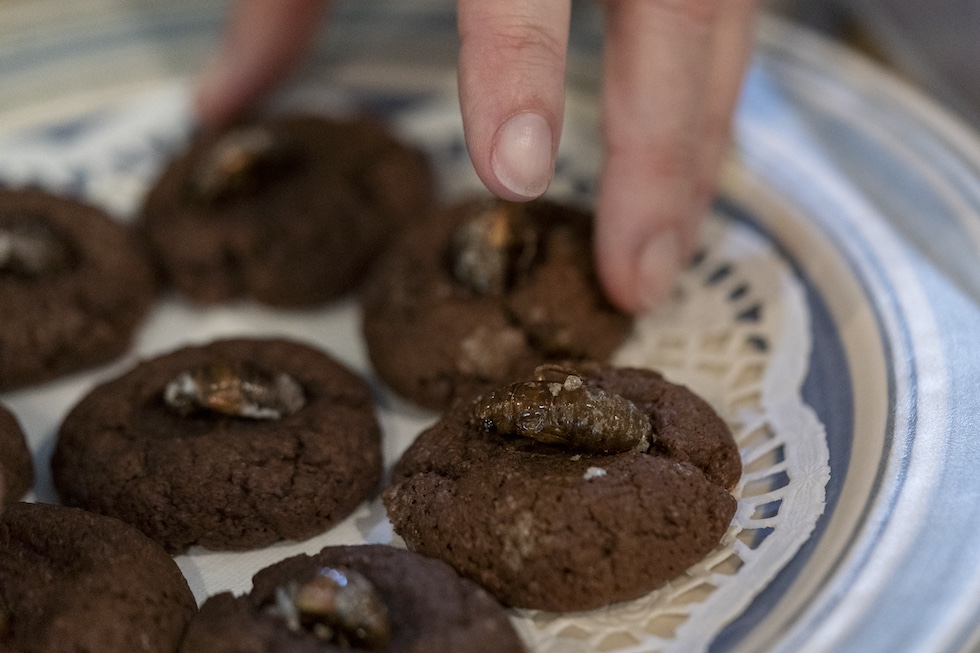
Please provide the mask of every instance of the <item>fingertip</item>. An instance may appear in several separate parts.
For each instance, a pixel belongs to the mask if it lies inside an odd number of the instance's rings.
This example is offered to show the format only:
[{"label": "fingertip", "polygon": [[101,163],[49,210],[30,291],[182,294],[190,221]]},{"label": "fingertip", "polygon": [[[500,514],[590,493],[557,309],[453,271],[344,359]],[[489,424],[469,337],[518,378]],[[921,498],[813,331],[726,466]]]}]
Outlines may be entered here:
[{"label": "fingertip", "polygon": [[229,92],[226,88],[226,81],[229,75],[225,66],[221,61],[222,57],[218,55],[208,63],[195,83],[192,104],[193,115],[197,123],[205,127],[218,127],[230,120],[235,113],[234,101],[229,101]]},{"label": "fingertip", "polygon": [[650,311],[664,304],[672,295],[680,271],[682,259],[681,240],[675,230],[671,229],[653,235],[640,249],[636,267],[636,273],[634,286],[635,304],[639,311]]},{"label": "fingertip", "polygon": [[524,0],[459,0],[457,13],[460,39],[458,74],[460,105],[467,148],[476,173],[492,193],[510,201],[528,201],[543,194],[551,183],[564,114],[564,83],[571,4],[566,0],[531,2]]},{"label": "fingertip", "polygon": [[650,235],[649,239],[627,252],[597,250],[599,275],[604,290],[611,303],[627,313],[640,314],[655,310],[667,302],[673,295],[685,257],[680,236],[674,229]]}]

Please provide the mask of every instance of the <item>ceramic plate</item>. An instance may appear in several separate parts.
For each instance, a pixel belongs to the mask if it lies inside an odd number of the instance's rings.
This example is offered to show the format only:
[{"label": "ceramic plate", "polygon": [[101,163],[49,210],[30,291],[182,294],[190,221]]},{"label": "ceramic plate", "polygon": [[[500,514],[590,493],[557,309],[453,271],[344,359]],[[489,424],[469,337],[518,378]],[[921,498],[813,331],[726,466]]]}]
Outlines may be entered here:
[{"label": "ceramic plate", "polygon": [[[980,417],[980,148],[976,136],[926,99],[842,48],[778,21],[764,20],[736,123],[736,146],[698,258],[683,275],[677,297],[662,312],[641,319],[620,360],[657,367],[701,392],[733,426],[747,471],[737,490],[740,509],[723,544],[708,560],[641,601],[581,615],[513,614],[531,649],[542,651],[894,651],[959,651],[974,645],[980,607],[980,477]],[[121,220],[131,219],[147,186],[189,134],[188,89],[222,24],[224,5],[190,0],[161,5],[93,0],[64,3],[16,0],[0,7],[0,181],[12,185],[36,184],[99,204]],[[480,187],[466,159],[455,97],[455,21],[446,3],[401,2],[341,7],[308,67],[270,108],[342,114],[367,108],[385,115],[398,133],[431,153],[445,198]],[[38,468],[34,500],[57,501],[46,465],[61,417],[92,385],[124,371],[140,357],[230,334],[279,334],[316,343],[368,377],[376,391],[389,464],[434,416],[401,403],[373,376],[359,335],[356,297],[314,311],[276,312],[246,303],[203,310],[167,296],[147,320],[127,358],[47,385],[0,396],[25,424]],[[600,156],[596,96],[600,34],[593,8],[575,7],[566,126],[552,195],[587,205],[592,200]],[[246,554],[194,551],[177,559],[199,600],[220,589],[247,590],[251,572],[268,562],[335,542],[397,542],[377,500],[322,537]]]}]

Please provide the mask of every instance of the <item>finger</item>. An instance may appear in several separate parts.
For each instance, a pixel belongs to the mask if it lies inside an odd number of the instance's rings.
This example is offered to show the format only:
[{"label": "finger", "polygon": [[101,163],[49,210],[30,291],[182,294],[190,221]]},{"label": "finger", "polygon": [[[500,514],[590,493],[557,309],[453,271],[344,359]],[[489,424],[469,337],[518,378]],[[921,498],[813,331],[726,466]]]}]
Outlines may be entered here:
[{"label": "finger", "polygon": [[606,152],[597,210],[596,253],[600,276],[612,301],[627,310],[639,311],[662,302],[669,295],[686,253],[695,237],[694,192],[698,163],[697,127],[709,68],[711,39],[719,2],[715,0],[655,0],[648,2],[612,0],[606,3],[607,41],[604,64],[603,111]]},{"label": "finger", "polygon": [[195,101],[195,112],[200,122],[206,125],[219,125],[235,117],[284,80],[298,65],[311,46],[321,20],[329,4],[327,0],[239,0],[220,48],[207,65],[197,85]]},{"label": "finger", "polygon": [[600,278],[611,300],[626,311],[637,312],[662,303],[671,291],[681,266],[696,237],[697,219],[694,210],[695,179],[699,168],[697,133],[708,74],[713,29],[721,0],[610,0],[606,2],[607,29],[603,71],[603,106],[605,157],[597,206],[596,253]]},{"label": "finger", "polygon": [[707,213],[715,195],[720,168],[731,142],[732,117],[736,106],[752,48],[754,21],[758,0],[726,0],[722,5],[713,32],[712,54],[700,129],[700,142],[699,167],[695,190],[695,214],[701,216]]},{"label": "finger", "polygon": [[555,157],[562,127],[564,103],[564,82],[571,0],[458,0],[458,22],[461,41],[458,72],[460,101],[467,146],[476,172],[490,191],[506,199],[518,201],[532,199],[546,191],[553,174]]}]

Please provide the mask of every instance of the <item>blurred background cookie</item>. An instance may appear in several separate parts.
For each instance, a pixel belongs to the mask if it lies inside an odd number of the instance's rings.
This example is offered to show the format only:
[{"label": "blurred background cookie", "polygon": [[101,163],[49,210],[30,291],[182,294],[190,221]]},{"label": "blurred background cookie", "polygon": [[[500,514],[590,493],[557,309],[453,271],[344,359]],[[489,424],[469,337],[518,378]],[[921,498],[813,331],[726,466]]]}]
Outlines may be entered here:
[{"label": "blurred background cookie", "polygon": [[0,391],[45,381],[111,360],[128,350],[134,332],[155,300],[155,284],[149,263],[129,228],[113,220],[98,208],[36,190],[0,190],[0,333]]},{"label": "blurred background cookie", "polygon": [[313,556],[302,555],[290,558],[259,571],[253,578],[253,590],[240,598],[226,592],[207,599],[188,631],[181,653],[230,653],[240,651],[292,651],[353,650],[399,653],[422,651],[429,653],[518,653],[525,650],[503,607],[474,583],[459,576],[446,563],[401,549],[380,545],[327,547]]},{"label": "blurred background cookie", "polygon": [[133,524],[174,554],[197,544],[211,549],[245,549],[261,547],[283,539],[303,540],[336,524],[376,489],[381,473],[380,431],[367,385],[354,373],[315,347],[285,340],[235,339],[188,347],[143,362],[120,377],[96,387],[73,408],[62,424],[51,462],[54,483],[64,503],[117,517]]},{"label": "blurred background cookie", "polygon": [[397,464],[383,498],[395,530],[414,551],[442,559],[510,606],[557,611],[578,611],[639,597],[678,575],[718,546],[734,515],[737,501],[730,493],[742,474],[739,453],[728,427],[705,401],[653,371],[584,365],[575,371],[558,366],[540,368],[534,380],[517,382],[471,401],[459,401],[437,424],[420,435]]},{"label": "blurred background cookie", "polygon": [[414,224],[380,261],[363,291],[363,331],[372,362],[381,377],[399,394],[425,407],[442,410],[456,397],[471,396],[530,373],[540,363],[562,360],[607,360],[631,329],[631,317],[615,309],[605,298],[599,286],[593,264],[590,216],[573,208],[542,200],[524,205],[492,199],[472,199],[448,207],[426,221]]},{"label": "blurred background cookie", "polygon": [[32,457],[27,445],[23,431],[16,417],[4,406],[0,403],[0,506],[6,501],[15,501],[21,498],[33,486],[34,474]]},{"label": "blurred background cookie", "polygon": [[71,508],[31,503],[12,503],[0,509],[0,645],[4,651],[29,651],[43,653],[94,651],[102,653],[173,653],[178,647],[186,627],[197,609],[194,598],[174,559],[133,527],[114,519]]},{"label": "blurred background cookie", "polygon": [[198,303],[214,303],[247,297],[272,306],[299,307],[324,303],[354,288],[384,245],[406,222],[428,212],[434,193],[434,179],[424,154],[396,140],[381,123],[365,118],[338,121],[309,115],[262,119],[236,125],[218,133],[201,133],[181,156],[172,161],[146,197],[142,212],[142,225],[165,277],[183,294]]}]

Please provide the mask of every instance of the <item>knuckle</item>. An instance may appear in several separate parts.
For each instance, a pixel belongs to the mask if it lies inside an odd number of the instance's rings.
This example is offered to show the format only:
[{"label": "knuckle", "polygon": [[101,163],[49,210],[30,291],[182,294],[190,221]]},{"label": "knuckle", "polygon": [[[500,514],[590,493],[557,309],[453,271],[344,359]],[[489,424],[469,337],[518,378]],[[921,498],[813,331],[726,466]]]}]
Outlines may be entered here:
[{"label": "knuckle", "polygon": [[692,180],[696,170],[694,148],[685,143],[679,142],[665,144],[661,143],[642,144],[638,146],[635,142],[613,142],[607,143],[606,152],[607,158],[620,160],[620,165],[636,171],[640,171],[656,180]]},{"label": "knuckle", "polygon": [[485,43],[491,43],[494,56],[509,61],[517,61],[527,64],[536,64],[553,65],[557,61],[563,61],[565,56],[565,41],[542,25],[527,22],[518,17],[514,17],[488,32],[481,30],[479,35],[461,34],[461,38],[465,39],[472,36],[477,36]]}]

